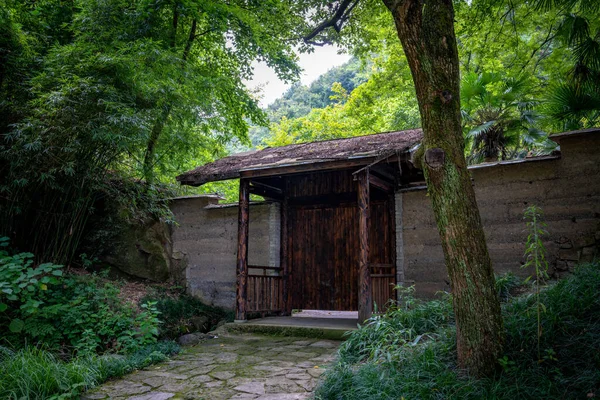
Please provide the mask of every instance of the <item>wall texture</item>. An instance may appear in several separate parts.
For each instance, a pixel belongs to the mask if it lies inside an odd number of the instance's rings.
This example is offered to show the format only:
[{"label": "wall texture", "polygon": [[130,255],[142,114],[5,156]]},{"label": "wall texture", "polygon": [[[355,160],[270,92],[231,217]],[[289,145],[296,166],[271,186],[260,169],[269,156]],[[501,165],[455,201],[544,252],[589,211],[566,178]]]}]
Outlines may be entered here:
[{"label": "wall texture", "polygon": [[[218,205],[218,196],[193,196],[174,199],[172,209],[178,225],[172,231],[173,252],[172,256],[173,262],[185,276],[185,283],[189,293],[200,298],[205,303],[233,310],[235,302],[237,235],[238,205]],[[250,205],[249,248],[249,264],[275,266],[279,266],[279,205],[270,203],[260,203]],[[275,244],[270,243],[272,239],[277,240]]]},{"label": "wall texture", "polygon": [[[590,133],[560,137],[561,155],[553,158],[524,160],[520,162],[504,162],[470,168],[489,249],[495,271],[499,273],[510,271],[522,276],[528,276],[532,272],[519,267],[525,262],[524,252],[527,235],[522,213],[526,207],[534,204],[542,208],[547,226],[548,235],[545,244],[549,252],[550,273],[557,277],[570,270],[579,261],[590,261],[596,255],[600,241],[600,133]],[[432,210],[424,189],[402,193],[402,234],[403,246],[397,250],[403,252],[403,256],[398,256],[406,285],[414,284],[419,295],[428,297],[440,290],[449,290],[447,273],[444,265],[443,254]]]},{"label": "wall texture", "polygon": [[[470,169],[494,267],[497,273],[509,271],[525,277],[532,271],[522,270],[524,247],[527,235],[522,213],[527,206],[534,204],[542,208],[549,233],[545,244],[549,252],[550,273],[557,277],[571,270],[577,262],[590,260],[597,255],[600,239],[600,132],[586,134],[566,135],[558,139],[561,146],[561,156],[474,166]],[[218,198],[214,196],[197,196],[175,199],[172,207],[178,226],[173,229],[172,269],[181,271],[190,294],[200,297],[206,303],[233,309],[235,301],[237,234],[237,205],[218,205]],[[430,297],[440,290],[450,290],[440,241],[426,189],[397,192],[395,198],[396,220],[396,243],[397,281],[405,285],[415,285],[418,296]],[[257,203],[250,206],[249,265],[279,266],[280,216],[279,204],[274,203]]]}]

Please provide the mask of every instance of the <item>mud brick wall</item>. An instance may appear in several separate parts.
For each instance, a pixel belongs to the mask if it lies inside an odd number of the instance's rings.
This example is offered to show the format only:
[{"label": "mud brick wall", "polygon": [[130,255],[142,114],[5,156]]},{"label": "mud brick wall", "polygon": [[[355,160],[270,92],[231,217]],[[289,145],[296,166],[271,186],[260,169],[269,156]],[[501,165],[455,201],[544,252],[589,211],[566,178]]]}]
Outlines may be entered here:
[{"label": "mud brick wall", "polygon": [[[558,139],[561,149],[561,156],[477,166],[470,169],[490,253],[496,273],[512,272],[521,276],[528,276],[531,272],[520,267],[525,261],[524,252],[527,235],[523,218],[524,209],[533,204],[542,208],[548,234],[545,245],[549,253],[550,274],[559,277],[571,270],[579,262],[590,261],[597,256],[600,243],[600,132],[566,135]],[[404,277],[404,285],[414,284],[419,296],[429,297],[439,290],[449,290],[447,273],[444,264],[442,249],[430,202],[426,195],[426,189],[397,193],[397,204],[401,204],[401,228],[401,242],[398,246],[398,277]]]},{"label": "mud brick wall", "polygon": [[[178,225],[172,229],[172,241],[173,245],[172,264],[184,274],[187,292],[199,298],[207,304],[232,309],[235,303],[236,265],[238,225],[238,205],[218,205],[218,198],[214,196],[194,196],[175,199],[171,207]],[[274,203],[251,203],[250,210],[249,239],[249,265],[279,266],[279,232],[280,222],[279,205]]]}]

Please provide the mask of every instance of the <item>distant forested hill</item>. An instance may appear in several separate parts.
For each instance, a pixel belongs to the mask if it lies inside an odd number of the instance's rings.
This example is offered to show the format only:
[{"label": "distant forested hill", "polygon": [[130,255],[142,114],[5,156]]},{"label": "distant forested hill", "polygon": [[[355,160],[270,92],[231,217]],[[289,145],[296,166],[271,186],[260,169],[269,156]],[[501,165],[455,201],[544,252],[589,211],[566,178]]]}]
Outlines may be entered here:
[{"label": "distant forested hill", "polygon": [[360,84],[366,81],[368,77],[366,73],[362,72],[361,63],[358,59],[354,58],[344,64],[331,69],[309,85],[302,85],[298,83],[289,88],[283,96],[272,103],[267,109],[271,121],[275,122],[279,120],[284,116],[290,119],[300,117],[306,115],[314,108],[324,108],[332,103],[329,97],[334,94],[331,89],[333,84],[337,82],[349,93]]},{"label": "distant forested hill", "polygon": [[[297,83],[293,85],[280,97],[267,107],[266,111],[269,121],[277,123],[284,117],[292,120],[309,114],[312,109],[323,109],[334,102],[329,98],[335,94],[332,90],[332,85],[337,82],[349,93],[368,79],[368,68],[363,68],[361,61],[353,57],[351,60],[337,67],[332,68],[309,85],[304,85]],[[269,127],[250,126],[249,135],[253,147],[263,144],[263,140],[269,135]]]}]

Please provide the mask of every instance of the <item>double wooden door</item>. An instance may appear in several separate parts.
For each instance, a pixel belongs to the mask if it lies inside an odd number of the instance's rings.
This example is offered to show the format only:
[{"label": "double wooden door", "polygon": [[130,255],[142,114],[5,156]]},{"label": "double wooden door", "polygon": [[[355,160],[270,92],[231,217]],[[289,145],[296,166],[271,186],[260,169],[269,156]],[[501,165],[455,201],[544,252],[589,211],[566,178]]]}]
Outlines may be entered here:
[{"label": "double wooden door", "polygon": [[[294,206],[289,209],[290,237],[289,259],[291,273],[290,282],[292,309],[307,309],[353,311],[358,310],[358,259],[359,255],[358,220],[358,209],[356,204],[347,204],[334,206]],[[394,221],[391,200],[383,200],[370,203],[370,222],[369,239],[373,297],[378,308],[382,309],[387,300],[393,296],[393,286],[395,282]]]}]

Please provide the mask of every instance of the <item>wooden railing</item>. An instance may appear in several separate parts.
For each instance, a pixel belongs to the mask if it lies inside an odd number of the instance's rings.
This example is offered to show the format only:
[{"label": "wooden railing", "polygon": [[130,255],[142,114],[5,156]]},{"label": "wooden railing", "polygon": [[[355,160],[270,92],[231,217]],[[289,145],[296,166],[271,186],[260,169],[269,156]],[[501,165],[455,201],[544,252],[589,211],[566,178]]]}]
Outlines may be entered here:
[{"label": "wooden railing", "polygon": [[[282,293],[282,283],[281,268],[277,267],[249,265],[248,284],[248,303],[247,308],[248,312],[255,312],[264,314],[270,312],[279,312],[283,310]],[[262,270],[262,274],[255,271]],[[268,275],[267,271],[271,272]]]},{"label": "wooden railing", "polygon": [[[283,310],[282,291],[283,279],[281,275],[282,269],[278,267],[248,265],[248,300],[247,311],[251,312],[264,314],[272,312],[279,312]],[[394,286],[396,281],[395,268],[394,264],[380,264],[370,263],[371,281],[373,300],[377,307],[377,313],[384,312],[387,307],[389,299],[395,299]]]},{"label": "wooden railing", "polygon": [[373,301],[376,306],[376,312],[379,313],[384,312],[388,305],[389,299],[395,299],[394,286],[396,282],[395,266],[392,264],[380,264],[370,263],[371,282]]}]

